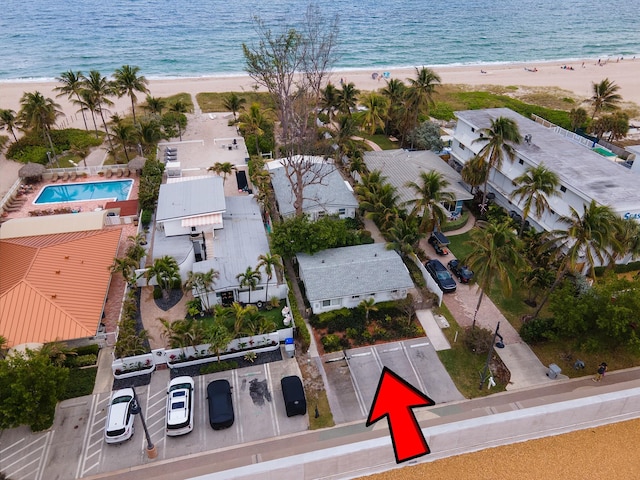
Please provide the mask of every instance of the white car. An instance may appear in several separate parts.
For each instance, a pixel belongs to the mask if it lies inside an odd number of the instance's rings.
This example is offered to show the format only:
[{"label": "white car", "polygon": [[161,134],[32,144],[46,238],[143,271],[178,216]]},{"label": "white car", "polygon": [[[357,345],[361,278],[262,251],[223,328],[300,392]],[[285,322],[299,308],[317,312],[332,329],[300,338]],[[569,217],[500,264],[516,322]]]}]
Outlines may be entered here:
[{"label": "white car", "polygon": [[194,382],[192,378],[187,376],[181,376],[173,379],[169,382],[167,404],[166,433],[169,436],[176,436],[186,434],[193,430],[193,404]]},{"label": "white car", "polygon": [[105,442],[111,444],[123,442],[131,438],[134,432],[134,416],[131,412],[131,406],[134,400],[134,392],[132,388],[126,388],[117,391],[112,394],[109,404],[105,430]]}]

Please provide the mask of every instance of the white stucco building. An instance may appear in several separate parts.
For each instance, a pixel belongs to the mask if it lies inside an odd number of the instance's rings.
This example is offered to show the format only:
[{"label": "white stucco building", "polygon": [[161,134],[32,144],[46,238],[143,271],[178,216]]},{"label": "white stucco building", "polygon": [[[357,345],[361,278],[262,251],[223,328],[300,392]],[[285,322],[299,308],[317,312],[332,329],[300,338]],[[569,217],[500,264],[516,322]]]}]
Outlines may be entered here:
[{"label": "white stucco building", "polygon": [[507,209],[522,213],[522,202],[516,204],[508,198],[517,187],[512,181],[530,167],[543,164],[559,176],[558,195],[547,198],[551,209],[539,218],[531,211],[528,221],[539,230],[552,230],[564,227],[558,220],[559,216],[569,216],[571,206],[579,213],[593,200],[602,205],[607,205],[624,219],[640,219],[640,178],[628,168],[611,161],[592,150],[590,143],[584,139],[553,125],[544,126],[506,108],[459,111],[455,113],[458,120],[452,140],[452,160],[461,167],[481,150],[486,143],[479,141],[482,129],[489,128],[492,120],[502,117],[514,119],[523,138],[522,144],[515,146],[516,155],[513,163],[506,157],[500,170],[491,169],[488,189],[494,193],[496,202]]}]

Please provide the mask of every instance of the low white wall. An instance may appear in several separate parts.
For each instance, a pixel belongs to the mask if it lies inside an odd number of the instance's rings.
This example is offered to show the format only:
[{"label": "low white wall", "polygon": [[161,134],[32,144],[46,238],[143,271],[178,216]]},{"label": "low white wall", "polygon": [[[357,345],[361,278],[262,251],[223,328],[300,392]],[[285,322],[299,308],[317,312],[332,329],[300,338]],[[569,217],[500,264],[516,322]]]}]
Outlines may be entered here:
[{"label": "low white wall", "polygon": [[432,292],[437,296],[438,300],[438,307],[442,304],[443,292],[439,286],[427,271],[423,264],[420,261],[416,255],[412,255],[412,259],[417,266],[420,270],[425,280],[426,284],[428,290]]},{"label": "low white wall", "polygon": [[[431,451],[429,455],[416,459],[416,463],[429,461],[501,445],[554,435],[640,417],[640,388],[625,390],[519,410],[496,414],[425,428],[423,432]],[[396,467],[390,435],[379,438],[301,454],[196,477],[188,480],[247,479],[261,478],[265,479],[294,480],[321,478],[348,478],[370,474]],[[387,428],[383,421],[373,428]],[[575,445],[576,450],[582,446]]]}]

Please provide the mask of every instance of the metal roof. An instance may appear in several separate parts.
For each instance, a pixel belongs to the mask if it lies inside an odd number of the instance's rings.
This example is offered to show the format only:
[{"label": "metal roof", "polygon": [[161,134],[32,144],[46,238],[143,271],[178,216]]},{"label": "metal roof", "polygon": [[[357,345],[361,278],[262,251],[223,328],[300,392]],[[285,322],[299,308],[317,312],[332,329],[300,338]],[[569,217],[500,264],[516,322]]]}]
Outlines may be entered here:
[{"label": "metal roof", "polygon": [[9,346],[32,342],[44,343],[59,340],[82,338],[95,335],[102,317],[103,307],[109,287],[111,275],[109,268],[116,254],[121,233],[120,227],[104,230],[19,238],[0,241],[0,263],[2,270],[0,277],[0,333],[8,339]]},{"label": "metal roof", "polygon": [[5,222],[0,229],[0,239],[5,239],[23,237],[28,237],[75,232],[81,232],[93,230],[98,230],[103,228],[107,212],[105,210],[96,212],[84,212],[64,214],[17,218],[11,219]]},{"label": "metal roof", "polygon": [[[310,182],[313,175],[318,175],[322,177],[320,183],[312,183],[304,187],[303,211],[320,210],[327,208],[358,208],[358,203],[352,190],[345,182],[342,176],[333,163],[326,161],[321,157],[304,157],[304,161],[310,161],[318,166],[312,167],[313,171],[306,172],[303,177],[304,181]],[[275,160],[268,163],[275,195],[278,202],[280,213],[285,216],[295,213],[294,203],[295,199],[286,172],[281,160]],[[299,161],[302,157],[296,157],[291,161]]]},{"label": "metal roof", "polygon": [[[258,257],[262,254],[269,252],[269,245],[259,205],[253,196],[234,196],[226,198],[228,207],[223,215],[224,228],[216,231],[213,243],[213,252],[207,251],[208,260],[194,263],[192,268],[193,272],[205,272],[213,268],[221,274],[215,284],[216,291],[236,287],[240,284],[235,275],[245,272],[248,267],[255,268],[258,262]],[[262,268],[259,273],[263,276]],[[261,282],[266,280],[266,276]]]},{"label": "metal roof", "polygon": [[448,181],[449,185],[445,190],[451,192],[455,195],[456,200],[468,200],[474,197],[464,188],[460,174],[440,157],[431,151],[410,151],[401,149],[394,150],[372,151],[365,152],[364,161],[369,171],[379,170],[387,179],[388,183],[395,187],[401,202],[405,202],[417,199],[415,191],[405,185],[409,182],[419,182],[419,173],[434,171],[439,172]]},{"label": "metal roof", "polygon": [[[624,211],[636,209],[640,206],[640,193],[638,176],[627,168],[619,165],[557,133],[552,129],[535,122],[507,108],[497,108],[493,109],[456,111],[457,118],[477,129],[489,128],[492,120],[502,116],[512,119],[517,123],[521,136],[532,135],[529,143],[524,141],[514,147],[518,155],[535,166],[543,164],[558,175],[562,184],[578,192],[602,205],[609,205],[617,211]],[[471,143],[456,137],[475,152],[479,151],[484,144],[479,142]],[[502,170],[508,169],[511,163],[507,159],[503,164]]]},{"label": "metal roof", "polygon": [[161,184],[159,193],[156,220],[160,222],[170,220],[225,211],[225,201],[222,178],[217,176],[211,176],[192,180]]},{"label": "metal roof", "polygon": [[304,282],[307,296],[310,302],[354,295],[367,295],[378,292],[412,288],[413,283],[409,273],[398,253],[393,250],[388,250],[384,244],[380,243],[345,247],[324,250],[312,255],[301,253],[296,255]]}]

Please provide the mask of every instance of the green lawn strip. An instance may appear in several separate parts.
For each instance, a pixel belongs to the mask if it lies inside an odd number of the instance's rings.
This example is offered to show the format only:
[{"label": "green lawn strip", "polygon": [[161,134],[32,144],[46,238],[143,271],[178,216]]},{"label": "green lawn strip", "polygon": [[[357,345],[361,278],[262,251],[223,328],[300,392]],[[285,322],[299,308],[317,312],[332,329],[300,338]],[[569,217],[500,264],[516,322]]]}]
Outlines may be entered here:
[{"label": "green lawn strip", "polygon": [[[225,112],[229,110],[224,105],[225,99],[233,92],[204,92],[196,94],[196,99],[201,109],[204,113],[215,112]],[[273,109],[273,103],[268,93],[264,92],[236,92],[239,98],[246,100],[241,111],[236,113],[240,114],[244,111],[248,111],[252,103],[259,103],[262,109]]]},{"label": "green lawn strip", "polygon": [[390,140],[388,136],[381,134],[371,135],[361,131],[358,134],[358,135],[377,144],[382,150],[391,150],[400,148],[400,142]]},{"label": "green lawn strip", "polygon": [[[451,345],[451,349],[438,351],[438,355],[445,368],[459,391],[466,398],[472,398],[485,396],[494,393],[504,391],[506,386],[497,381],[495,387],[488,389],[486,383],[483,390],[479,390],[480,375],[485,365],[487,356],[485,354],[477,355],[469,351],[464,345],[462,340],[463,330],[457,323],[453,316],[443,303],[442,306],[437,308],[437,312],[446,317],[451,327],[442,330]],[[456,333],[458,334],[456,342]]]},{"label": "green lawn strip", "polygon": [[459,259],[463,260],[473,251],[472,247],[466,244],[470,239],[470,232],[466,232],[458,235],[450,235],[446,237],[450,240],[450,244],[446,247]]},{"label": "green lawn strip", "polygon": [[[309,421],[309,429],[312,430],[331,427],[335,425],[325,390],[317,391],[315,390],[311,391],[306,389],[305,394],[307,400],[307,404]],[[319,416],[316,419],[315,412],[317,406]]]},{"label": "green lawn strip", "polygon": [[69,378],[64,396],[58,400],[64,400],[93,394],[94,385],[97,373],[97,367],[90,367],[92,368],[70,369]]}]

